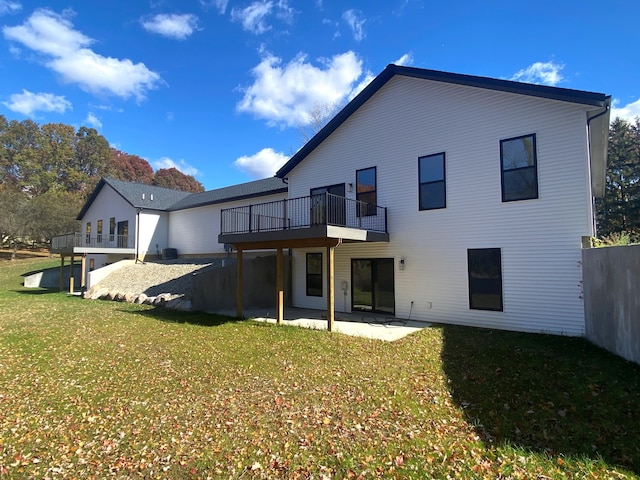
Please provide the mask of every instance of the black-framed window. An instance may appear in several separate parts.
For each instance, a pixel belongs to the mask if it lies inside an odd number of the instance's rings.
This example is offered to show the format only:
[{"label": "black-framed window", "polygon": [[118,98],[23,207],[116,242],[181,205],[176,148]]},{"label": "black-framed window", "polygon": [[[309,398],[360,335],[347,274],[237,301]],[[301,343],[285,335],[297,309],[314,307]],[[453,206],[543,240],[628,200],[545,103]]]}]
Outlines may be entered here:
[{"label": "black-framed window", "polygon": [[109,241],[112,242],[115,240],[116,222],[116,221],[115,217],[111,217],[109,222]]},{"label": "black-framed window", "polygon": [[539,198],[538,197],[537,160],[536,145],[536,134],[531,134],[503,140],[500,141],[501,174],[502,194],[502,201],[504,202]]},{"label": "black-framed window", "polygon": [[306,253],[306,296],[316,296],[321,297],[323,293],[322,268],[322,253]]},{"label": "black-framed window", "polygon": [[358,204],[362,206],[358,210],[358,216],[367,216],[376,215],[377,195],[377,173],[376,166],[356,171],[356,200],[366,203],[366,205]]},{"label": "black-framed window", "polygon": [[98,220],[97,223],[97,229],[96,227],[97,233],[97,243],[102,243],[103,226],[103,222],[102,220]]},{"label": "black-framed window", "polygon": [[424,210],[446,208],[445,161],[445,152],[421,157],[418,159],[419,177],[419,209]]},{"label": "black-framed window", "polygon": [[502,279],[501,256],[501,248],[488,248],[486,249],[468,249],[468,271],[469,293],[469,305],[470,309],[503,311]]},{"label": "black-framed window", "polygon": [[87,222],[86,225],[86,244],[90,244],[91,240],[91,222]]}]

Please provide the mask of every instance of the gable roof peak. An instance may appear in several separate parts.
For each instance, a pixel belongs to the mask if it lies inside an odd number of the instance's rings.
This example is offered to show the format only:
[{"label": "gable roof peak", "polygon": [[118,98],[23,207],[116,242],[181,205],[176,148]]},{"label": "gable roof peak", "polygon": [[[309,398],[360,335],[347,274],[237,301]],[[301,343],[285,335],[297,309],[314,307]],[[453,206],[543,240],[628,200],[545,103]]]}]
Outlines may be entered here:
[{"label": "gable roof peak", "polygon": [[395,76],[402,76],[432,81],[510,93],[605,108],[610,104],[610,96],[599,93],[533,84],[507,80],[484,77],[390,64],[377,76],[318,132],[275,173],[277,177],[284,178],[318,146],[389,81]]}]

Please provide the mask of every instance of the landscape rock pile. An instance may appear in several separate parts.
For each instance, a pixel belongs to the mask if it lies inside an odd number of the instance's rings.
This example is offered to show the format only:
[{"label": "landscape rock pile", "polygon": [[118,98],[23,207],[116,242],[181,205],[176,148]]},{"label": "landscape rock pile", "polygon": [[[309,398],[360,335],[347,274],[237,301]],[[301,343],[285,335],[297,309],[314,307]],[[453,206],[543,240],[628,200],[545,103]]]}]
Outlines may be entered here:
[{"label": "landscape rock pile", "polygon": [[122,267],[111,274],[84,293],[84,298],[95,300],[99,299],[160,306],[183,311],[191,311],[192,279],[194,274],[205,269],[218,268],[231,262],[229,259],[183,259],[167,261],[140,262]]}]

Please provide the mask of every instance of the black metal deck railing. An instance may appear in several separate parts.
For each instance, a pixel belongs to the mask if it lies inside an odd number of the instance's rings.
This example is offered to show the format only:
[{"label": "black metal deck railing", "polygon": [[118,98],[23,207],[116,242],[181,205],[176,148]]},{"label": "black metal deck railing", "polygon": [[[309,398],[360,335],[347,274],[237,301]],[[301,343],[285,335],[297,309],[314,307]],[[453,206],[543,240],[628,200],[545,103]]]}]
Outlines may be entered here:
[{"label": "black metal deck railing", "polygon": [[327,193],[322,194],[244,206],[221,210],[221,234],[239,234],[305,228],[320,225],[332,225],[384,233],[387,233],[387,208]]},{"label": "black metal deck railing", "polygon": [[130,249],[135,248],[135,235],[118,235],[100,234],[93,236],[89,234],[77,233],[71,233],[67,234],[61,235],[52,238],[51,243],[51,251],[59,251],[74,248],[72,247],[103,248],[107,249],[114,248],[125,248]]}]

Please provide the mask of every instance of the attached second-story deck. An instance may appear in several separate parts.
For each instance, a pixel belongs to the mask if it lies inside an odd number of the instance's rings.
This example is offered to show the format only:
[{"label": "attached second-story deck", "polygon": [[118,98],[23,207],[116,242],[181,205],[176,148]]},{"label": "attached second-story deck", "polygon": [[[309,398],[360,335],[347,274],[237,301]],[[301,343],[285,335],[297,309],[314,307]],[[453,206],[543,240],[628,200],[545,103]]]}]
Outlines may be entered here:
[{"label": "attached second-story deck", "polygon": [[58,254],[67,254],[106,253],[119,253],[126,254],[135,253],[135,235],[108,235],[100,234],[92,236],[90,234],[76,233],[70,233],[53,237],[51,243],[51,253]]},{"label": "attached second-story deck", "polygon": [[226,244],[272,242],[292,240],[337,239],[352,241],[389,242],[389,235],[387,229],[387,208],[327,193],[322,194],[231,208],[222,210],[219,241]]}]

